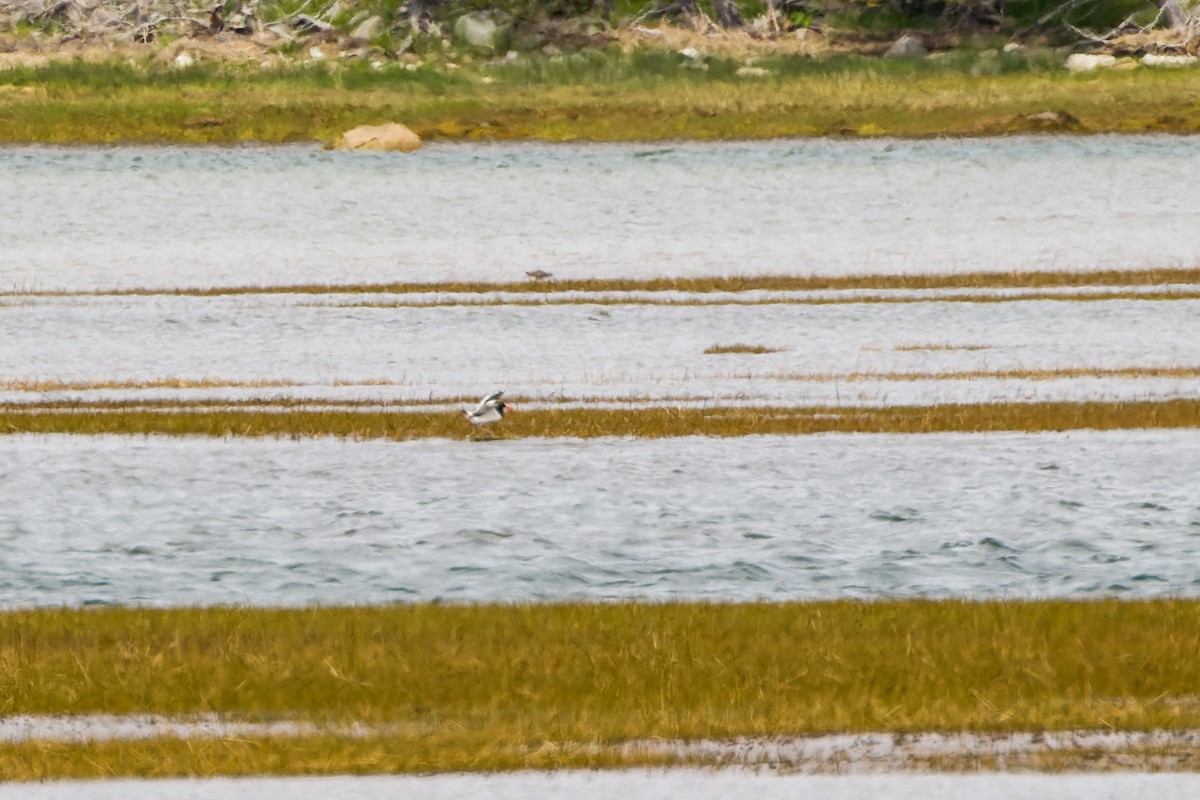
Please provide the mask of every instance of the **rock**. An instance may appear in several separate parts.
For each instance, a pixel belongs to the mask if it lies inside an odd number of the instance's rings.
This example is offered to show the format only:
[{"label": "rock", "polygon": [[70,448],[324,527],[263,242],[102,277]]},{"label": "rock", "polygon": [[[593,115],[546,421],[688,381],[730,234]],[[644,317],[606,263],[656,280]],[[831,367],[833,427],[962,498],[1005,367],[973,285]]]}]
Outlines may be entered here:
[{"label": "rock", "polygon": [[1069,72],[1082,72],[1093,71],[1097,69],[1112,67],[1117,63],[1117,59],[1112,55],[1100,54],[1073,53],[1067,59],[1064,66]]},{"label": "rock", "polygon": [[702,54],[694,47],[689,46],[681,49],[677,52],[681,55],[690,60],[697,60],[702,58]]},{"label": "rock", "polygon": [[183,39],[172,43],[158,52],[154,57],[154,61],[161,65],[181,68],[192,65],[184,62],[191,58],[194,64],[194,56],[188,51],[195,40]]},{"label": "rock", "polygon": [[248,13],[247,8],[243,7],[231,13],[226,17],[223,30],[244,35],[249,35],[253,33],[256,27],[256,20],[252,13]]},{"label": "rock", "polygon": [[378,125],[362,125],[344,133],[330,146],[335,149],[412,152],[421,147],[421,139],[416,133],[401,123],[387,123]]},{"label": "rock", "polygon": [[765,77],[770,74],[768,70],[760,67],[750,66],[742,66],[736,70],[735,75],[739,77]]},{"label": "rock", "polygon": [[104,30],[119,29],[122,25],[122,19],[120,15],[108,8],[102,6],[94,9],[89,16],[87,24],[89,29],[94,30]]},{"label": "rock", "polygon": [[1021,52],[1026,49],[1024,45],[1017,42],[1009,42],[1004,45],[1003,50],[1004,53],[1010,53]]},{"label": "rock", "polygon": [[354,28],[350,35],[352,39],[363,41],[372,41],[384,33],[386,28],[383,18],[377,15],[368,18],[364,20]]},{"label": "rock", "polygon": [[496,40],[498,25],[488,14],[480,12],[472,12],[458,18],[454,26],[454,36],[456,40],[476,48],[492,51],[496,50]]},{"label": "rock", "polygon": [[1015,117],[1009,127],[1015,131],[1036,131],[1040,132],[1073,131],[1080,130],[1082,126],[1080,120],[1068,112],[1060,110],[1048,110],[1040,112]]},{"label": "rock", "polygon": [[1174,55],[1168,54],[1146,53],[1140,60],[1141,65],[1156,67],[1176,67],[1189,66],[1197,63],[1200,59],[1192,55]]},{"label": "rock", "polygon": [[645,27],[639,24],[633,26],[632,30],[643,36],[659,39],[664,38],[666,34],[663,30],[659,29]]},{"label": "rock", "polygon": [[920,58],[926,56],[928,51],[919,36],[911,34],[904,34],[891,45],[882,57],[891,59],[900,58]]},{"label": "rock", "polygon": [[[522,52],[531,52],[550,44],[567,51],[576,51],[588,48],[602,49],[616,39],[615,34],[602,22],[585,18],[569,18],[530,19],[514,19],[510,28],[501,24],[502,35],[507,30],[510,40],[507,46]],[[503,50],[497,43],[497,52]]]},{"label": "rock", "polygon": [[172,65],[178,69],[184,69],[195,64],[195,60],[193,56],[186,51],[181,51],[173,60]]},{"label": "rock", "polygon": [[1184,53],[1189,50],[1189,37],[1186,29],[1160,29],[1155,29],[1120,35],[1107,42],[1106,51],[1116,56],[1140,56],[1146,54]]},{"label": "rock", "polygon": [[259,34],[258,43],[267,47],[277,45],[279,42],[288,43],[295,41],[296,37],[294,33],[286,26],[281,24],[274,24],[266,27],[263,32]]},{"label": "rock", "polygon": [[304,33],[320,33],[333,31],[333,27],[330,23],[317,19],[306,14],[300,14],[293,18],[292,25],[295,30]]}]

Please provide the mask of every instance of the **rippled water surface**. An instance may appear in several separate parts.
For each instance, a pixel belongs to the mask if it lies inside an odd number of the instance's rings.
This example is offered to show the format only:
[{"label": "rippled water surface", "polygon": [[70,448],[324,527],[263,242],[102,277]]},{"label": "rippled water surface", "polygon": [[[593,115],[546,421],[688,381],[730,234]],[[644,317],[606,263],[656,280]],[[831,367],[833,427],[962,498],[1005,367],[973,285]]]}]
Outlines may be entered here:
[{"label": "rippled water surface", "polygon": [[[0,290],[66,290],[70,296],[10,292],[0,298],[0,399],[27,404],[89,400],[228,399],[444,403],[499,387],[528,402],[526,414],[552,402],[832,405],[1194,397],[1200,392],[1197,300],[1170,298],[1070,299],[970,302],[914,293],[897,303],[738,305],[746,296],[700,305],[663,305],[681,293],[562,305],[412,305],[415,295],[83,296],[85,289],[452,280],[507,281],[539,268],[561,278],[1168,267],[1200,265],[1194,197],[1176,189],[1180,175],[1200,174],[1200,137],[1106,137],[907,142],[784,141],[695,145],[432,145],[413,155],[330,153],[311,148],[0,148]],[[0,606],[126,603],[161,605],[359,603],[417,600],[713,599],[941,596],[1151,596],[1200,593],[1200,431],[714,439],[371,442],[0,436]],[[715,355],[704,351],[740,342],[769,352]]]},{"label": "rippled water surface", "polygon": [[1200,174],[1200,138],[1104,136],[1100,137],[1025,137],[955,141],[776,141],[757,143],[642,145],[432,144],[412,155],[326,152],[313,147],[173,148],[0,148],[0,289],[65,289],[358,282],[522,279],[526,270],[544,269],[560,277],[745,274],[752,273],[822,274],[1196,266],[1200,261],[1200,237],[1192,194],[1178,189],[1180,176]]},{"label": "rippled water surface", "polygon": [[675,769],[667,771],[650,770],[525,772],[498,774],[458,774],[415,776],[260,778],[27,783],[8,787],[5,795],[13,800],[139,800],[169,796],[178,800],[239,800],[269,796],[286,796],[295,800],[371,800],[400,797],[419,797],[425,800],[457,800],[477,797],[495,800],[524,800],[529,797],[570,798],[577,800],[607,800],[614,797],[643,800],[686,797],[695,800],[723,800],[730,797],[753,797],[759,800],[874,800],[883,796],[893,800],[1039,800],[1140,800],[1157,797],[1190,797],[1200,791],[1200,778],[1193,774],[1020,774],[858,775],[818,776],[776,773],[772,771]]},{"label": "rippled water surface", "polygon": [[[208,389],[205,394],[416,400],[476,395],[493,384],[526,398],[689,397],[704,402],[804,405],[891,404],[1043,399],[1133,399],[1200,395],[1197,374],[1098,378],[1096,374],[1034,381],[1023,371],[1200,366],[1200,300],[1039,301],[994,303],[928,302],[893,304],[650,306],[594,305],[377,308],[314,304],[328,297],[254,295],[217,297],[48,298],[0,306],[0,397],[27,400],[84,396],[79,388],[47,395],[46,387],[21,388],[28,379],[109,383],[186,379],[268,384],[257,389]],[[768,346],[774,353],[713,355],[706,348],[737,342]],[[177,390],[116,392],[122,396],[181,395]],[[957,372],[998,377],[973,380],[934,377]],[[112,397],[115,390],[100,388],[87,396]]]},{"label": "rippled water surface", "polygon": [[1200,431],[1188,430],[1049,434],[841,435],[731,439],[358,442],[35,436],[0,437],[0,603],[7,607],[109,603],[162,605],[356,603],[421,600],[713,599],[946,596],[1061,597],[1200,595]]}]

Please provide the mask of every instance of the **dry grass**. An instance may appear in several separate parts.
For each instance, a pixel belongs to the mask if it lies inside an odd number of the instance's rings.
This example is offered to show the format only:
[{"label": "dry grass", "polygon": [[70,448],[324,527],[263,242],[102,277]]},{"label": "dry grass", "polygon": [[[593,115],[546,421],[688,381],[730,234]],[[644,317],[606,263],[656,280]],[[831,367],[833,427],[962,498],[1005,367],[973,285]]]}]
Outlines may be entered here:
[{"label": "dry grass", "polygon": [[[794,435],[831,432],[925,433],[951,431],[1049,431],[1079,429],[1184,428],[1200,427],[1200,399],[1174,399],[1158,401],[1102,402],[1042,402],[848,408],[841,407],[771,408],[737,407],[692,408],[592,409],[555,408],[509,415],[498,429],[506,438],[619,436],[652,438],[698,435],[727,437],[766,434]],[[0,433],[139,434],[303,437],[328,435],[364,439],[464,438],[469,433],[459,413],[413,411],[402,413],[368,410],[284,408],[156,409],[112,406],[82,411],[58,408],[0,410]]]},{"label": "dry grass", "polygon": [[118,774],[312,773],[496,769],[620,762],[612,745],[634,740],[871,731],[982,731],[1193,728],[1199,726],[1200,600],[984,602],[914,600],[878,603],[848,601],[774,604],[639,604],[273,609],[54,609],[0,613],[0,681],[4,714],[216,713],[233,720],[292,719],[324,724],[361,722],[390,728],[361,738],[329,735],[279,740],[0,745],[0,774],[21,779]]},{"label": "dry grass", "polygon": [[[371,398],[355,399],[272,395],[246,398],[147,398],[125,399],[49,398],[0,403],[0,412],[61,411],[102,411],[126,413],[138,410],[231,409],[267,408],[301,410],[314,407],[357,409],[388,407],[402,413],[432,406],[475,403],[475,396],[458,395],[396,401]],[[1090,367],[983,369],[931,371],[868,371],[815,373],[798,371],[755,373],[754,379],[819,383],[908,382],[981,380],[1038,382],[1089,379],[1134,380],[1164,378],[1187,380],[1200,377],[1200,366],[1175,365],[1131,367]],[[132,392],[170,388],[228,388],[311,389],[314,383],[284,380],[252,381],[166,377],[149,380],[58,381],[43,379],[15,379],[0,383],[0,391],[49,394],[56,392],[85,392],[118,389]],[[572,397],[560,394],[548,398],[511,394],[513,402],[535,403],[550,407],[599,402],[645,406],[712,401],[711,394],[682,394],[654,397],[644,394]],[[332,387],[399,387],[405,382],[383,378],[366,379],[335,379],[326,385]],[[991,349],[983,345],[913,345],[894,346],[894,351],[977,351]],[[708,348],[705,353],[759,354],[784,351],[762,346],[733,345]]]},{"label": "dry grass", "polygon": [[496,731],[453,730],[415,734],[385,733],[371,736],[313,735],[298,737],[234,737],[203,739],[164,738],[140,741],[107,741],[83,744],[38,741],[15,744],[0,744],[0,776],[17,782],[73,779],[312,775],[346,775],[519,770],[585,769],[671,765],[682,760],[668,755],[626,752],[620,745],[515,738],[496,741]]},{"label": "dry grass", "polygon": [[707,355],[744,354],[765,354],[782,352],[781,348],[775,348],[763,345],[730,344],[728,345],[713,345],[707,348],[703,352]]},{"label": "dry grass", "polygon": [[[478,294],[497,292],[527,293],[534,296],[570,291],[587,292],[680,292],[697,294],[757,291],[888,290],[1058,289],[1076,287],[1143,287],[1200,284],[1200,268],[1178,269],[1014,272],[988,271],[958,274],[865,274],[846,276],[797,276],[787,275],[591,279],[506,282],[464,282],[343,284],[302,284],[282,286],[244,286],[162,289],[131,289],[76,292],[12,292],[7,296],[216,296],[250,294],[400,294],[445,293]],[[1078,293],[1066,299],[1090,299],[1090,293]],[[1181,295],[1164,291],[1160,299],[1172,299]],[[1063,295],[1045,295],[1046,299],[1059,298]],[[1129,298],[1144,296],[1130,291]]]},{"label": "dry grass", "polygon": [[313,306],[359,307],[383,309],[412,308],[487,307],[590,306],[663,306],[680,307],[715,306],[814,305],[949,303],[995,303],[1045,301],[1070,302],[1095,302],[1121,300],[1160,301],[1200,299],[1200,291],[1170,290],[1166,291],[1052,292],[1028,292],[1017,295],[966,293],[940,295],[935,297],[916,295],[776,296],[772,297],[738,296],[722,296],[708,297],[702,294],[685,297],[655,296],[651,295],[631,296],[610,295],[589,297],[571,296],[549,296],[520,298],[479,295],[429,300],[409,299],[327,303],[315,302]]},{"label": "dry grass", "polygon": [[892,350],[898,352],[927,351],[978,351],[990,349],[989,345],[965,345],[921,343],[895,345]]},{"label": "dry grass", "polygon": [[154,380],[107,380],[69,381],[35,378],[13,378],[0,380],[0,391],[38,392],[43,393],[72,391],[125,390],[174,389],[255,388],[280,388],[299,385],[295,382],[282,380],[237,380],[214,378],[194,378],[171,377]]},{"label": "dry grass", "polygon": [[[1031,368],[1017,368],[994,370],[960,370],[937,372],[860,372],[812,376],[793,373],[764,375],[759,377],[781,380],[813,380],[826,382],[903,381],[985,380],[1054,381],[1098,378],[1103,379],[1126,379],[1130,380],[1160,378],[1190,379],[1200,377],[1200,367],[1186,366],[1131,366],[1127,367],[1072,367],[1039,369]],[[898,350],[951,349],[980,350],[989,348],[983,347],[947,348],[894,348]]]}]

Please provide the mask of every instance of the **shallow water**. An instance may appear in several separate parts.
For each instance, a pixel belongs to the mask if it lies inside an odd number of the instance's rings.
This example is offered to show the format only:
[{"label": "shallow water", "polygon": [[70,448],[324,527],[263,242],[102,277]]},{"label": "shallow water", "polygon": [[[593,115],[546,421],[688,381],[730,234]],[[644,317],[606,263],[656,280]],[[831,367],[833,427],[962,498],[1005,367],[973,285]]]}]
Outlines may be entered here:
[{"label": "shallow water", "polygon": [[[136,603],[160,605],[353,603],[416,600],[712,599],[940,596],[1150,596],[1200,593],[1200,503],[1187,478],[1200,472],[1200,433],[1125,432],[1058,435],[765,437],[736,440],[347,443],[0,436],[0,606]],[[708,145],[432,145],[411,156],[332,153],[309,148],[0,148],[0,289],[63,289],[521,278],[532,268],[565,277],[1171,267],[1200,265],[1200,234],[1189,195],[1160,190],[1200,167],[1200,137],[1106,137],[917,142],[786,141]],[[353,304],[385,298],[258,295],[223,297],[0,297],[0,376],[6,400],[209,395],[419,401],[501,389],[538,400],[644,397],[659,403],[877,404],[1199,396],[1197,378],[843,381],[850,374],[1200,365],[1197,300],[733,306],[599,305],[383,308]],[[43,392],[37,381],[154,381],[175,378],[229,382],[287,381],[286,386]],[[760,355],[706,356],[710,345],[761,344],[778,351]]]},{"label": "shallow water", "polygon": [[1200,593],[1200,430],[1038,434],[840,435],[730,439],[356,442],[94,437],[0,436],[0,572],[0,604],[6,607],[96,604],[199,605],[291,605],[429,601],[616,600],[957,596],[980,597],[1143,597]]},{"label": "shallow water", "polygon": [[[1200,366],[1200,300],[1170,300],[873,303],[818,305],[713,306],[593,305],[388,308],[340,307],[332,295],[215,297],[22,298],[0,308],[0,383],[30,381],[153,381],[179,379],[238,382],[285,381],[292,385],[235,390],[208,389],[205,396],[315,397],[413,401],[479,395],[494,386],[533,399],[611,398],[688,399],[724,404],[855,405],[1070,399],[1138,399],[1200,395],[1200,377],[1077,378],[1055,382],[1019,376],[1010,380],[930,380],[934,373]],[[0,398],[29,401],[83,397],[196,396],[196,391],[4,392]],[[710,355],[705,349],[736,342],[774,348],[766,354]]]},{"label": "shallow water", "polygon": [[1196,796],[1200,791],[1200,776],[1193,774],[1026,774],[846,775],[842,776],[778,775],[768,770],[578,771],[400,776],[289,778],[254,778],[148,781],[130,780],[10,785],[3,793],[12,800],[138,800],[168,796],[181,800],[256,798],[266,796],[286,796],[295,800],[373,800],[377,798],[418,797],[428,800],[459,798],[492,798],[496,800],[523,800],[530,797],[568,798],[590,800],[618,797],[640,800],[688,798],[695,800],[721,800],[732,797],[753,797],[762,800],[873,800],[884,797],[894,800],[1044,800],[1142,800],[1147,798]]},{"label": "shallow water", "polygon": [[776,141],[752,143],[640,145],[432,144],[412,155],[327,152],[313,147],[163,148],[0,147],[0,289],[69,289],[270,284],[522,279],[527,270],[544,269],[558,277],[899,272],[943,272],[1196,266],[1200,261],[1200,234],[1191,195],[1177,189],[1181,175],[1200,174],[1200,138],[1164,136],[1098,136],[939,141]]}]

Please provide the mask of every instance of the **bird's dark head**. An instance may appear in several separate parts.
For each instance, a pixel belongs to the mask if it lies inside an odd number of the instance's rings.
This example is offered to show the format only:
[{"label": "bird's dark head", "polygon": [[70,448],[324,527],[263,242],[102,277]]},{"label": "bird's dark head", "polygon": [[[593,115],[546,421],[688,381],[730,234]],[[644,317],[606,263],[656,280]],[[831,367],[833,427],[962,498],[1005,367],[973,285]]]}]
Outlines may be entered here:
[{"label": "bird's dark head", "polygon": [[505,402],[501,400],[496,403],[494,407],[499,414],[503,416],[506,410],[507,406]]}]

